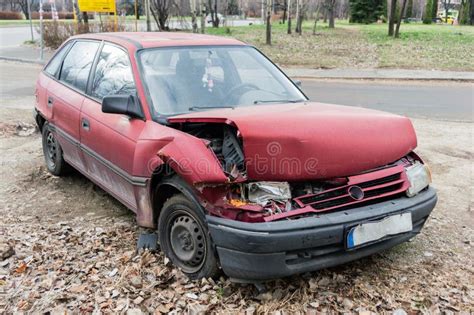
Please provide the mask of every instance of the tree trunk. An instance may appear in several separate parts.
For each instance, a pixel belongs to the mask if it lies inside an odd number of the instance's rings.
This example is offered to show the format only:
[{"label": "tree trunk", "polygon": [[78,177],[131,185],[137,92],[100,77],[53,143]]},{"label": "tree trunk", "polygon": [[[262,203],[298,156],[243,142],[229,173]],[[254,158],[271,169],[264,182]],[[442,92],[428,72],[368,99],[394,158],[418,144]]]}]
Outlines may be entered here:
[{"label": "tree trunk", "polygon": [[389,26],[388,32],[388,36],[393,36],[394,34],[394,29],[396,10],[397,4],[397,0],[391,0],[390,10],[389,23],[388,28]]},{"label": "tree trunk", "polygon": [[286,23],[287,15],[287,0],[284,0],[283,9],[282,24],[285,24]]},{"label": "tree trunk", "polygon": [[220,23],[217,13],[218,13],[217,8],[217,4],[218,0],[215,0],[214,3],[214,8],[213,13],[214,11],[213,27],[214,27],[218,28],[219,26],[219,21]]},{"label": "tree trunk", "polygon": [[469,11],[470,11],[469,18],[469,23],[470,25],[474,25],[474,0],[471,0],[469,8],[470,8]]},{"label": "tree trunk", "polygon": [[402,9],[401,7],[400,15],[398,19],[394,36],[395,38],[399,38],[399,31],[402,19],[403,19],[406,5],[407,1],[408,0],[403,0]]},{"label": "tree trunk", "polygon": [[302,35],[302,29],[303,17],[304,17],[301,9],[300,7],[300,11],[298,19],[298,25],[299,35]]},{"label": "tree trunk", "polygon": [[207,8],[205,4],[203,6],[203,1],[205,0],[200,0],[200,15],[201,29],[201,33],[203,34],[205,33],[206,21],[206,16],[208,11]]},{"label": "tree trunk", "polygon": [[444,5],[445,11],[445,23],[449,22],[448,21],[448,16],[450,3],[451,1],[449,0],[449,3],[448,0],[442,0]]},{"label": "tree trunk", "polygon": [[296,0],[296,23],[295,32],[301,35],[301,31],[299,27],[300,25],[300,1],[302,0]]},{"label": "tree trunk", "polygon": [[267,45],[271,45],[271,20],[272,14],[271,10],[272,4],[272,0],[267,0],[266,6],[267,4],[266,19],[266,43]]},{"label": "tree trunk", "polygon": [[288,0],[288,10],[287,8],[288,14],[288,21],[287,30],[287,34],[291,34],[292,33],[291,24],[291,0]]},{"label": "tree trunk", "polygon": [[197,33],[198,31],[197,19],[196,12],[196,7],[195,0],[190,0],[191,17],[192,21],[192,27],[193,33]]},{"label": "tree trunk", "polygon": [[[438,15],[438,10],[439,0],[433,0],[432,3],[431,14],[431,18],[436,18]],[[443,1],[445,0],[441,0]]]},{"label": "tree trunk", "polygon": [[88,17],[88,13],[86,12],[82,12],[82,18],[84,22],[84,32],[88,33],[89,31]]},{"label": "tree trunk", "polygon": [[319,18],[319,14],[320,8],[318,5],[315,15],[315,18],[313,28],[312,34],[315,35],[316,35],[316,31],[317,23]]},{"label": "tree trunk", "polygon": [[25,19],[28,20],[29,18],[28,5],[28,1],[30,1],[31,0],[28,0],[24,1],[19,1],[19,4],[21,9],[25,16]]},{"label": "tree trunk", "polygon": [[[150,32],[151,30],[151,26],[150,9],[150,1],[152,0],[145,0],[145,5],[146,23],[146,28],[147,32]],[[157,23],[156,19],[155,17],[155,20]]]},{"label": "tree trunk", "polygon": [[334,17],[335,9],[335,1],[331,0],[328,0],[329,4],[328,8],[328,12],[329,28],[334,28],[335,26],[335,15]]}]

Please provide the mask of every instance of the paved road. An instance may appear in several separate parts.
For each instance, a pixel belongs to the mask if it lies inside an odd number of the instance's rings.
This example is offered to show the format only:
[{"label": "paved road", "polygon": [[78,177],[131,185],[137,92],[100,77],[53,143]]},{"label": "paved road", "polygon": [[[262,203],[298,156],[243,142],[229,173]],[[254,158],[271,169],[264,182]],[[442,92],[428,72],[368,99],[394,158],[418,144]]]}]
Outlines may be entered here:
[{"label": "paved road", "polygon": [[[21,45],[26,41],[31,40],[31,31],[29,25],[24,26],[6,27],[0,27],[0,48],[15,47]],[[39,35],[36,31],[37,26],[33,25],[34,40],[39,39]]]},{"label": "paved road", "polygon": [[303,90],[311,100],[321,102],[364,107],[386,111],[412,117],[451,120],[474,121],[474,84],[470,83],[440,82],[419,82],[407,81],[401,82],[347,81],[333,81],[303,80]]},{"label": "paved road", "polygon": [[[387,82],[375,83],[371,81],[329,81],[303,80],[303,89],[311,100],[322,102],[365,107],[387,111],[412,117],[427,118],[445,120],[452,120],[473,121],[474,95],[474,85],[466,83],[412,82]],[[0,61],[0,106],[27,108],[33,103],[34,83],[37,75],[41,68],[37,65]]]}]

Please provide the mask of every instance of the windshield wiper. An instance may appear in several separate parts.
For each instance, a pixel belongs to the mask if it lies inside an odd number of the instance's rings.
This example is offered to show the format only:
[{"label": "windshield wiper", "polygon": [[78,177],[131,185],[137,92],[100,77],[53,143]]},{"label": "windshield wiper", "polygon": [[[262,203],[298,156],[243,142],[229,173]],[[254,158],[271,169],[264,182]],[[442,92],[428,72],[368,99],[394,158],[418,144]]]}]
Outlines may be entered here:
[{"label": "windshield wiper", "polygon": [[234,107],[232,106],[193,106],[188,108],[189,111],[192,111],[200,109],[205,109],[222,108],[229,108],[234,109]]},{"label": "windshield wiper", "polygon": [[296,100],[256,100],[255,99],[254,104],[269,103],[295,103],[304,101],[303,99],[300,99]]}]

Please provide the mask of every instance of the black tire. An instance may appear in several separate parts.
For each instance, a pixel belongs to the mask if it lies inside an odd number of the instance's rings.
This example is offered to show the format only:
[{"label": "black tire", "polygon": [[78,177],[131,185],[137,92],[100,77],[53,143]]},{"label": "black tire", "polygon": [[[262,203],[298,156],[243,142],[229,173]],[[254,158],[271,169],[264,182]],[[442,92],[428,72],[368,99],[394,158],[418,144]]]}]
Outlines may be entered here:
[{"label": "black tire", "polygon": [[70,167],[65,161],[63,157],[63,152],[61,147],[59,143],[55,137],[48,123],[44,123],[42,130],[42,140],[43,152],[45,159],[45,163],[47,168],[50,173],[56,176],[62,176],[66,174],[70,171]]},{"label": "black tire", "polygon": [[196,205],[183,195],[179,194],[172,197],[164,203],[158,222],[158,230],[160,245],[164,253],[171,261],[176,266],[192,280],[196,279],[214,277],[219,274],[218,260],[215,254],[211,238],[203,215],[196,209]]}]

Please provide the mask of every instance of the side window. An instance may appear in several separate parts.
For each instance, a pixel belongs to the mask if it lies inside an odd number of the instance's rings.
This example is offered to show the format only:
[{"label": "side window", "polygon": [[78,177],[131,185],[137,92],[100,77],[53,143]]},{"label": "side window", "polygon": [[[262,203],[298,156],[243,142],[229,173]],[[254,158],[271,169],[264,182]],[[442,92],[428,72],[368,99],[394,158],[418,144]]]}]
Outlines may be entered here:
[{"label": "side window", "polygon": [[60,75],[60,80],[75,87],[81,91],[85,91],[90,70],[96,53],[99,46],[99,42],[89,41],[77,41],[66,56],[64,60]]},{"label": "side window", "polygon": [[61,48],[61,50],[57,52],[48,64],[45,69],[45,71],[49,74],[53,76],[57,75],[59,70],[64,56],[72,44],[72,42],[69,42]]},{"label": "side window", "polygon": [[108,95],[115,94],[134,94],[136,90],[128,54],[120,48],[110,45],[105,44],[100,54],[92,83],[91,96],[100,99]]}]

